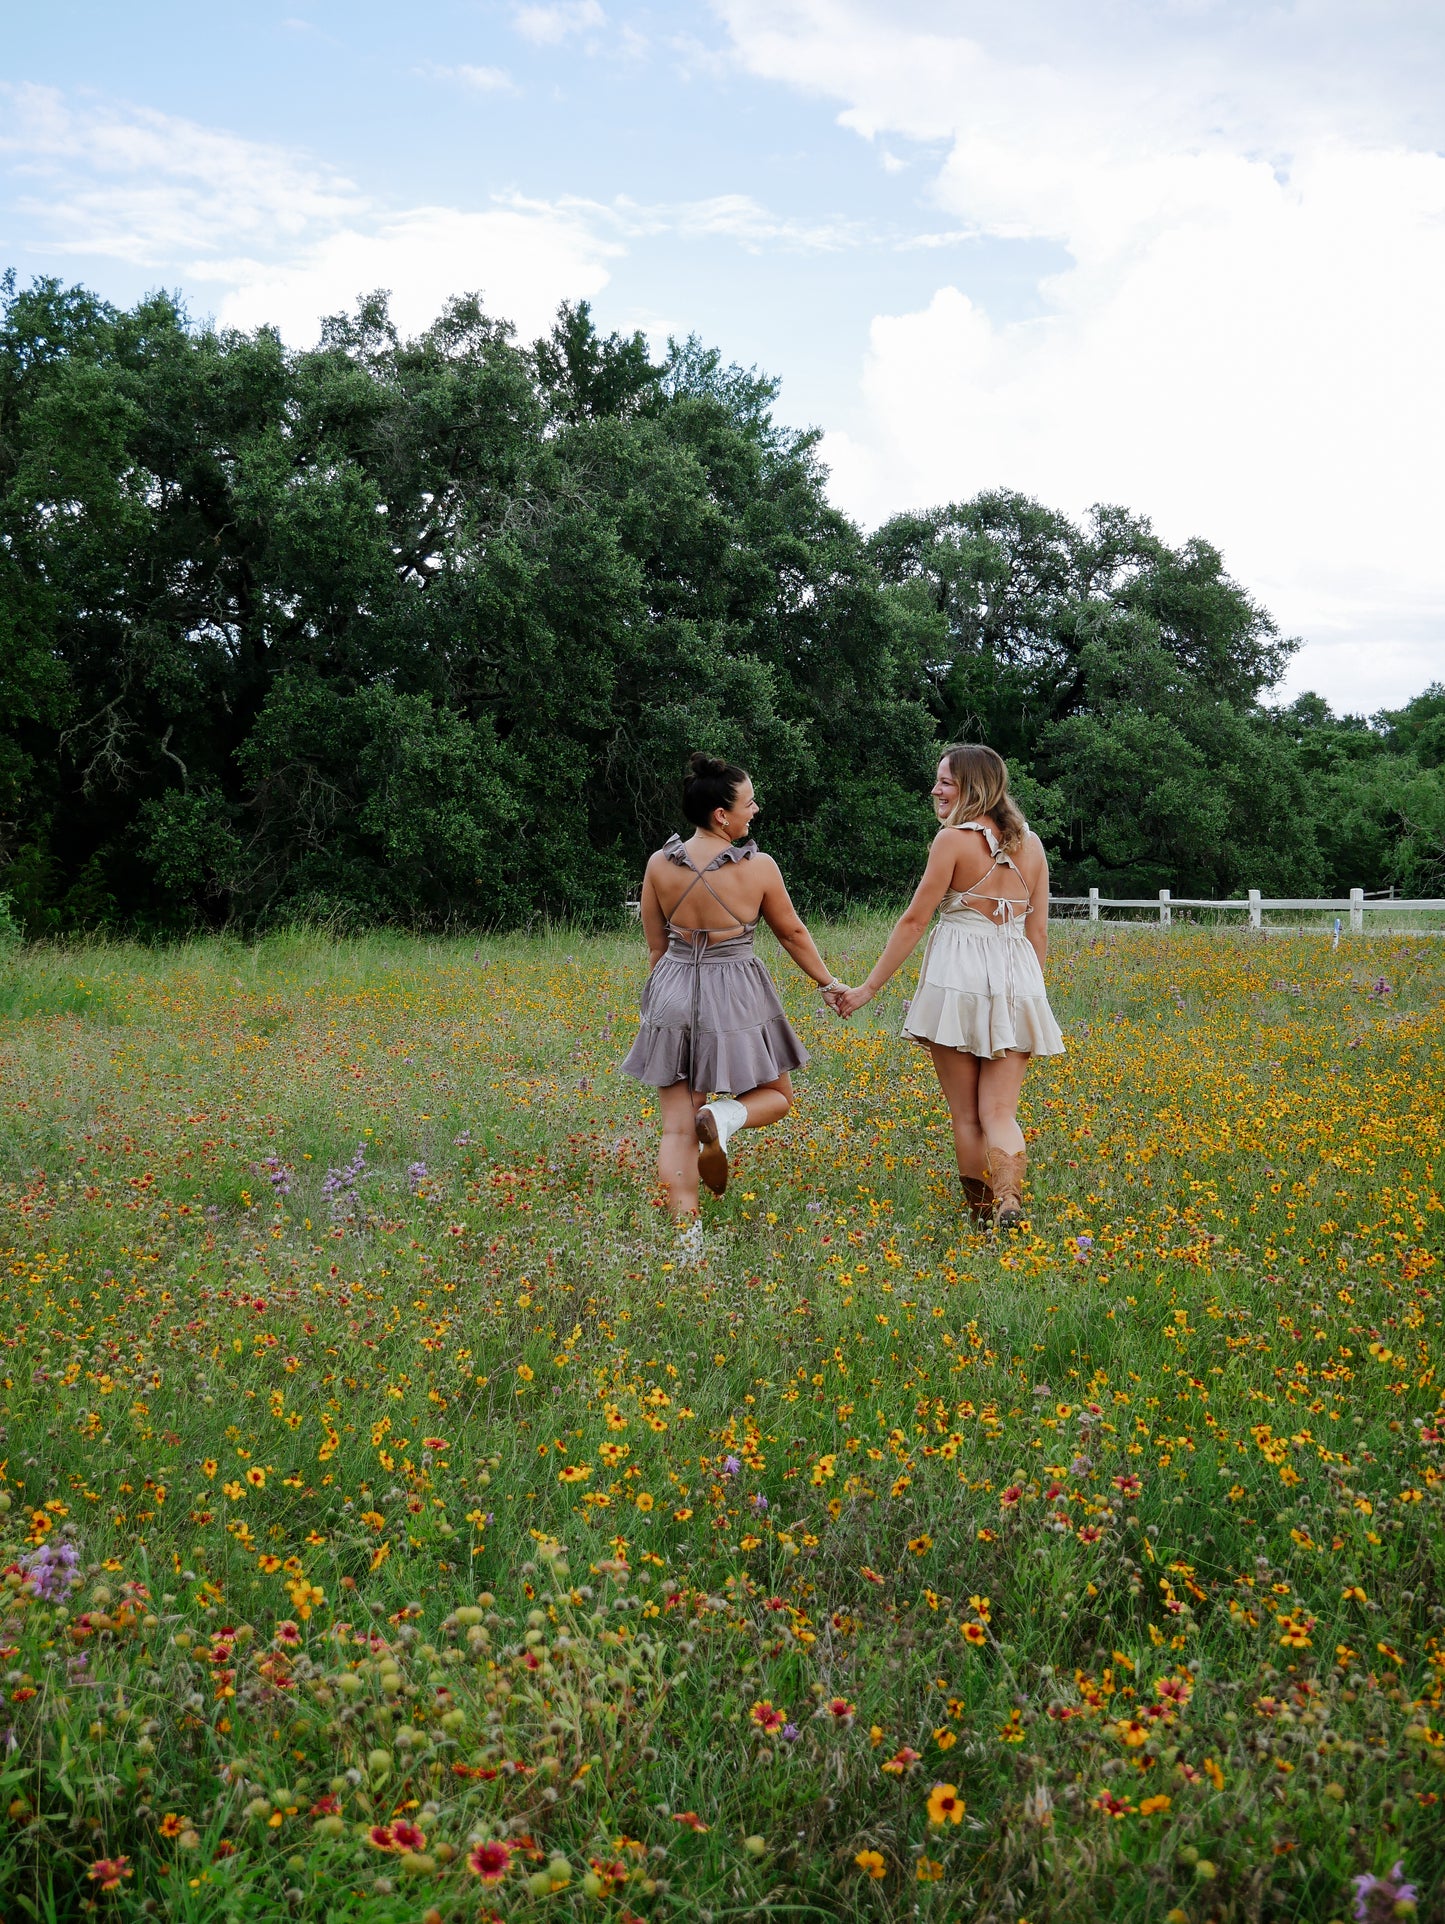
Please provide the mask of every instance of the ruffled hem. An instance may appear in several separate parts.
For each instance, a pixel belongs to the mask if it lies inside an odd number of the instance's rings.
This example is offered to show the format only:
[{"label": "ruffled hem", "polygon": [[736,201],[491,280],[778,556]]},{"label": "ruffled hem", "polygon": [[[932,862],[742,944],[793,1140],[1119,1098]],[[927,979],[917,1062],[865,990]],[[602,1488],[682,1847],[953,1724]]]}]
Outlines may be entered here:
[{"label": "ruffled hem", "polygon": [[1011,1011],[1006,994],[975,994],[948,989],[927,981],[919,984],[901,1033],[916,1041],[931,1042],[990,1060],[1014,1051],[1042,1057],[1066,1053],[1061,1032],[1046,997],[1017,997]]},{"label": "ruffled hem", "polygon": [[[692,1069],[692,1088],[712,1093],[741,1094],[807,1065],[808,1053],[785,1016],[778,1015],[755,1028],[698,1034]],[[644,1020],[637,1038],[620,1066],[621,1073],[647,1084],[667,1088],[688,1077],[688,1037],[686,1029],[658,1026]]]}]

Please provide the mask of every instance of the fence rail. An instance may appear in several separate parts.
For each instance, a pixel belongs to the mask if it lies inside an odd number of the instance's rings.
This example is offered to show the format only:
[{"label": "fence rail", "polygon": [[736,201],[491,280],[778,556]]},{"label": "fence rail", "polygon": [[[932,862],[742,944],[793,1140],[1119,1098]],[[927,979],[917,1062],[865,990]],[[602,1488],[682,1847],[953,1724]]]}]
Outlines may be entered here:
[{"label": "fence rail", "polygon": [[1247,915],[1249,928],[1261,929],[1264,911],[1348,912],[1350,931],[1362,932],[1366,912],[1445,912],[1445,898],[1408,899],[1393,897],[1368,896],[1357,887],[1345,898],[1266,898],[1257,890],[1249,890],[1246,898],[1224,900],[1176,897],[1167,888],[1152,898],[1105,898],[1094,888],[1085,896],[1052,896],[1050,907],[1086,908],[1089,921],[1099,921],[1101,909],[1148,909],[1157,911],[1159,927],[1171,927],[1173,909],[1198,909]]}]

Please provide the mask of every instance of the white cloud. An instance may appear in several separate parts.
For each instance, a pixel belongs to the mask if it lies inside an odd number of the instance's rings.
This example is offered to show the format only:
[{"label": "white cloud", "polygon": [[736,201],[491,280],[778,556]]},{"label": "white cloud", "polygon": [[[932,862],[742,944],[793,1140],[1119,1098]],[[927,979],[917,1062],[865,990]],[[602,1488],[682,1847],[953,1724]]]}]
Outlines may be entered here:
[{"label": "white cloud", "polygon": [[297,239],[355,213],[363,205],[357,190],[343,176],[301,154],[142,108],[86,101],[77,106],[52,88],[0,85],[0,161],[7,161],[19,187],[15,205],[37,229],[34,245],[51,252],[85,253],[163,267],[187,251]]},{"label": "white cloud", "polygon": [[514,10],[513,23],[518,34],[538,45],[557,45],[572,35],[602,28],[606,22],[606,16],[598,0],[558,0],[558,4],[536,4],[520,6]]},{"label": "white cloud", "polygon": [[612,221],[621,232],[637,235],[671,233],[691,239],[718,237],[733,240],[752,252],[770,246],[813,251],[830,251],[857,243],[863,237],[860,224],[837,221],[808,222],[777,215],[747,194],[724,194],[687,202],[642,204],[623,197],[606,204],[563,201],[562,205],[588,206],[602,219]]},{"label": "white cloud", "polygon": [[[543,331],[563,298],[593,297],[609,283],[611,267],[636,240],[667,235],[700,242],[722,240],[747,249],[819,250],[851,245],[859,234],[848,226],[779,217],[749,195],[722,195],[686,202],[643,204],[622,197],[607,203],[573,195],[548,202],[509,194],[479,208],[382,206],[313,157],[121,103],[71,99],[45,88],[0,88],[0,161],[21,184],[17,204],[29,217],[38,251],[115,259],[154,271],[208,295],[223,326],[275,325],[294,344],[313,342],[321,320],[379,287],[391,290],[393,316],[404,333],[425,327],[454,293],[480,290],[490,311],[514,321],[523,337]],[[430,69],[491,88],[491,69]]]},{"label": "white cloud", "polygon": [[915,313],[881,313],[872,326],[859,427],[825,441],[839,501],[866,519],[994,486],[1015,486],[1074,513],[1102,498],[1147,511],[1168,539],[1204,534],[1282,622],[1311,643],[1290,679],[1360,708],[1403,697],[1445,670],[1445,557],[1436,532],[1444,515],[1445,363],[1438,346],[1445,303],[1445,164],[1427,119],[1440,60],[1411,30],[1421,8],[1370,9],[1336,0],[1297,5],[1162,7],[1126,0],[1104,13],[1053,0],[937,5],[907,0],[723,0],[740,58],[756,73],[832,97],[857,133],[947,143],[931,189],[938,207],[966,232],[1060,243],[1072,264],[1041,282],[1038,318],[1000,322],[952,285]]},{"label": "white cloud", "polygon": [[624,250],[618,235],[578,206],[517,203],[468,211],[446,207],[384,209],[314,158],[139,108],[87,101],[76,105],[50,89],[0,89],[0,157],[21,180],[20,200],[45,254],[67,253],[123,260],[212,293],[219,322],[242,327],[272,324],[298,346],[315,341],[321,319],[380,287],[391,289],[393,316],[404,333],[421,329],[459,292],[481,291],[491,312],[514,321],[524,337],[545,328],[562,298],[592,297],[609,281],[608,262]]},{"label": "white cloud", "polygon": [[449,66],[433,63],[425,63],[416,70],[425,78],[455,81],[472,90],[483,93],[517,93],[519,89],[512,77],[505,69],[491,66],[464,64]]},{"label": "white cloud", "polygon": [[479,290],[489,312],[513,321],[524,340],[546,330],[561,299],[595,296],[609,281],[608,259],[623,252],[619,243],[601,239],[583,222],[559,210],[496,208],[474,213],[441,207],[409,210],[363,229],[349,226],[330,233],[297,256],[276,265],[247,260],[194,264],[191,275],[227,284],[216,315],[223,324],[249,328],[265,323],[276,325],[285,338],[302,344],[315,340],[319,318],[352,306],[357,296],[383,286],[391,291],[391,313],[403,334],[419,331],[435,318],[451,295]]}]

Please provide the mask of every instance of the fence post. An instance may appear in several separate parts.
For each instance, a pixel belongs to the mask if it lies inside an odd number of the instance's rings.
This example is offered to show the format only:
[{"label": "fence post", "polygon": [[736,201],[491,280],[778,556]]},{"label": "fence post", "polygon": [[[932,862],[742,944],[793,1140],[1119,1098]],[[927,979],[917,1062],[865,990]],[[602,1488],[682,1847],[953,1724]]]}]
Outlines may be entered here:
[{"label": "fence post", "polygon": [[1099,888],[1091,887],[1089,891],[1089,918],[1090,922],[1096,922],[1100,919],[1099,908]]},{"label": "fence post", "polygon": [[1159,920],[1161,928],[1169,928],[1171,924],[1171,892],[1167,889],[1160,889],[1159,894]]},{"label": "fence post", "polygon": [[1357,887],[1350,890],[1350,929],[1352,933],[1363,932],[1363,904],[1364,894],[1362,888]]},{"label": "fence post", "polygon": [[1258,930],[1262,927],[1261,890],[1251,888],[1248,892],[1249,912],[1249,925],[1252,930]]}]

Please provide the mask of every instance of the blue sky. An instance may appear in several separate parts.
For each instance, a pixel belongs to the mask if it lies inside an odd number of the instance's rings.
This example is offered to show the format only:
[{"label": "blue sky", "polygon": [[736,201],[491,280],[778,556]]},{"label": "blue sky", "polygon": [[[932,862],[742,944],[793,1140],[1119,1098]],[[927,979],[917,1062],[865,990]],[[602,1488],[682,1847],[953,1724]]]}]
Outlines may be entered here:
[{"label": "blue sky", "polygon": [[1369,710],[1445,675],[1445,563],[1441,559],[1445,201],[1438,17],[1415,1],[1221,0],[766,0],[647,6],[600,0],[443,0],[423,11],[368,4],[105,7],[54,0],[45,9],[9,7],[0,66],[0,264],[82,280],[121,302],[159,285],[181,288],[195,313],[242,326],[272,319],[295,341],[366,287],[389,285],[402,323],[422,326],[447,291],[477,288],[530,335],[565,295],[588,295],[604,325],[700,335],[783,377],[783,414],[824,428],[836,499],[862,521],[994,485],[1018,486],[1076,514],[1100,498],[1146,511],[1169,539],[1204,534],[1306,648],[1289,682]]}]

